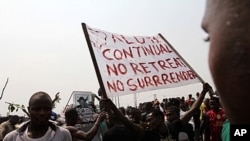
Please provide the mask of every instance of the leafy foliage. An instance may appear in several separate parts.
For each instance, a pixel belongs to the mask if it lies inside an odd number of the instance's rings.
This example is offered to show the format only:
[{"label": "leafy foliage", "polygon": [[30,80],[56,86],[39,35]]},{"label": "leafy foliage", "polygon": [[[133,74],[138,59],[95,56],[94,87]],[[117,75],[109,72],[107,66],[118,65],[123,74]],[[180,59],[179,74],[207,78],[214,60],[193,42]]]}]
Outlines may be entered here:
[{"label": "leafy foliage", "polygon": [[24,105],[16,104],[7,102],[5,103],[9,104],[8,108],[9,112],[13,112],[16,111],[16,112],[20,109],[25,109],[25,106]]},{"label": "leafy foliage", "polygon": [[28,117],[29,115],[29,114],[26,109],[24,105],[17,104],[13,103],[5,102],[5,103],[9,104],[8,109],[10,113],[15,112],[13,111],[18,112],[19,108],[20,109],[25,113],[26,113]]}]

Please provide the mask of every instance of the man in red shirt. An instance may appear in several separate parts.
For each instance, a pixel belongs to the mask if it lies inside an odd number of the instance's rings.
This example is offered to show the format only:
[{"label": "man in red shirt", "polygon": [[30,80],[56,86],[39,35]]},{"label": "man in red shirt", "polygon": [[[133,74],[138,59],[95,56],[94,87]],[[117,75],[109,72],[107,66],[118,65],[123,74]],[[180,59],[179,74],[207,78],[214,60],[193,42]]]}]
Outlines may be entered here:
[{"label": "man in red shirt", "polygon": [[221,136],[222,127],[223,123],[226,119],[226,117],[224,111],[220,106],[219,99],[216,97],[212,97],[209,101],[209,103],[211,110],[210,109],[207,113],[207,117],[209,121],[210,137],[210,141],[222,141]]}]

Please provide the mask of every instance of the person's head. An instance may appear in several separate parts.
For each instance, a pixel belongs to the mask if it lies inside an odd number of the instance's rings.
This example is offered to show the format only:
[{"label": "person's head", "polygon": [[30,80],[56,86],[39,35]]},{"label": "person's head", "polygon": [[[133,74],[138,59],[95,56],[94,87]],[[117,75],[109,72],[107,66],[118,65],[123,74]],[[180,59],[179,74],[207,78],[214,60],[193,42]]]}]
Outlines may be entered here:
[{"label": "person's head", "polygon": [[80,105],[84,105],[85,101],[84,97],[80,97],[77,101],[78,101]]},{"label": "person's head", "polygon": [[37,125],[47,125],[50,118],[52,112],[52,108],[53,106],[51,97],[46,93],[41,91],[33,94],[30,99],[29,102],[28,110],[30,114],[31,123]]},{"label": "person's head", "polygon": [[217,111],[220,107],[220,105],[219,98],[215,97],[211,97],[213,98],[210,98],[209,103],[210,108],[213,110]]},{"label": "person's head", "polygon": [[180,102],[180,109],[185,112],[186,111],[188,110],[188,106],[186,102]]},{"label": "person's head", "polygon": [[192,98],[192,94],[189,94],[188,97],[188,99],[191,99]]},{"label": "person's head", "polygon": [[65,115],[65,121],[67,125],[73,126],[77,123],[78,117],[78,113],[76,109],[74,108],[70,108],[66,110]]},{"label": "person's head", "polygon": [[196,92],[196,97],[198,98],[200,94],[199,92]]},{"label": "person's head", "polygon": [[146,119],[148,123],[149,128],[153,130],[158,130],[164,123],[164,114],[158,109],[153,109],[153,111],[147,115],[147,119]]},{"label": "person's head", "polygon": [[180,100],[180,102],[185,102],[185,97],[183,95]]},{"label": "person's head", "polygon": [[205,98],[203,101],[203,102],[206,106],[210,107],[209,104],[209,102],[210,98]]},{"label": "person's head", "polygon": [[175,106],[169,106],[166,111],[167,121],[171,123],[172,122],[179,119],[180,117],[180,111],[179,107]]},{"label": "person's head", "polygon": [[19,116],[15,115],[11,115],[13,116],[10,116],[9,121],[12,125],[14,125],[18,123],[19,121]]},{"label": "person's head", "polygon": [[167,105],[172,106],[180,107],[180,100],[179,100],[176,98],[172,98],[169,100],[169,104]]},{"label": "person's head", "polygon": [[[249,4],[250,6],[250,1],[218,0],[207,0],[206,9],[202,23],[203,30],[208,33],[210,45],[209,52],[209,66],[212,77],[217,90],[218,90],[222,105],[231,124],[250,124],[250,115],[247,111],[246,113],[244,108],[249,107],[250,103],[249,102],[250,97],[249,93],[249,89],[250,75],[249,76],[250,68],[250,19],[249,15],[250,11]],[[238,104],[231,104],[236,103]]]},{"label": "person's head", "polygon": [[138,123],[141,119],[141,111],[138,109],[134,107],[132,108],[131,109],[131,117],[133,121]]},{"label": "person's head", "polygon": [[145,104],[145,108],[146,112],[150,112],[153,108],[153,103],[151,102],[146,102]]}]

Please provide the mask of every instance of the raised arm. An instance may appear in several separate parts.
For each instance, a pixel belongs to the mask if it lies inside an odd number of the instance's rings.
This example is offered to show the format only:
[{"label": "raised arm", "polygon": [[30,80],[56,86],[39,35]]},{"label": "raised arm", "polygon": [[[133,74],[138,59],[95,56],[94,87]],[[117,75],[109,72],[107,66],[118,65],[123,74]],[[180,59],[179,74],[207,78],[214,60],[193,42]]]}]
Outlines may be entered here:
[{"label": "raised arm", "polygon": [[104,120],[106,116],[105,117],[105,112],[101,112],[98,116],[94,124],[90,130],[86,132],[83,131],[76,128],[77,127],[71,126],[67,126],[66,129],[68,129],[70,132],[73,138],[76,138],[82,140],[92,140],[93,138],[96,134],[99,126],[101,122],[102,121]]},{"label": "raised arm", "polygon": [[191,118],[196,110],[199,108],[205,96],[208,91],[212,91],[212,90],[211,86],[207,83],[203,84],[203,89],[200,94],[198,98],[187,112],[180,118],[183,124],[188,123]]}]

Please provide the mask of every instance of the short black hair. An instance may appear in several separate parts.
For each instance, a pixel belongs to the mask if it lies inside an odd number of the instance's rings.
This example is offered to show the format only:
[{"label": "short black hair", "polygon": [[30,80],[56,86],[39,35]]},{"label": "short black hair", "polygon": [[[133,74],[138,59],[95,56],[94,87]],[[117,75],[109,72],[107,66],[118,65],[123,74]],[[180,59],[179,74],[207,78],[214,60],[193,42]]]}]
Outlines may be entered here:
[{"label": "short black hair", "polygon": [[210,101],[212,100],[218,103],[220,103],[219,98],[217,97],[212,97],[211,96]]},{"label": "short black hair", "polygon": [[180,108],[176,106],[169,106],[168,108],[167,106],[167,111],[171,111],[175,113],[180,114]]},{"label": "short black hair", "polygon": [[70,108],[68,109],[67,109],[65,113],[65,117],[77,117],[78,115],[78,113],[76,109],[74,108]]},{"label": "short black hair", "polygon": [[162,111],[159,109],[154,109],[152,112],[152,116],[156,117],[160,116],[162,120],[163,118],[164,120],[164,115]]},{"label": "short black hair", "polygon": [[51,107],[53,105],[51,97],[50,98],[49,94],[45,93],[47,92],[40,91],[35,93],[30,97],[29,102],[29,106],[30,106],[34,99],[39,98],[44,98],[42,97],[49,99],[47,100],[51,101]]},{"label": "short black hair", "polygon": [[169,99],[169,101],[167,105],[170,106],[174,106],[179,107],[180,105],[180,100],[176,98],[173,98]]}]

